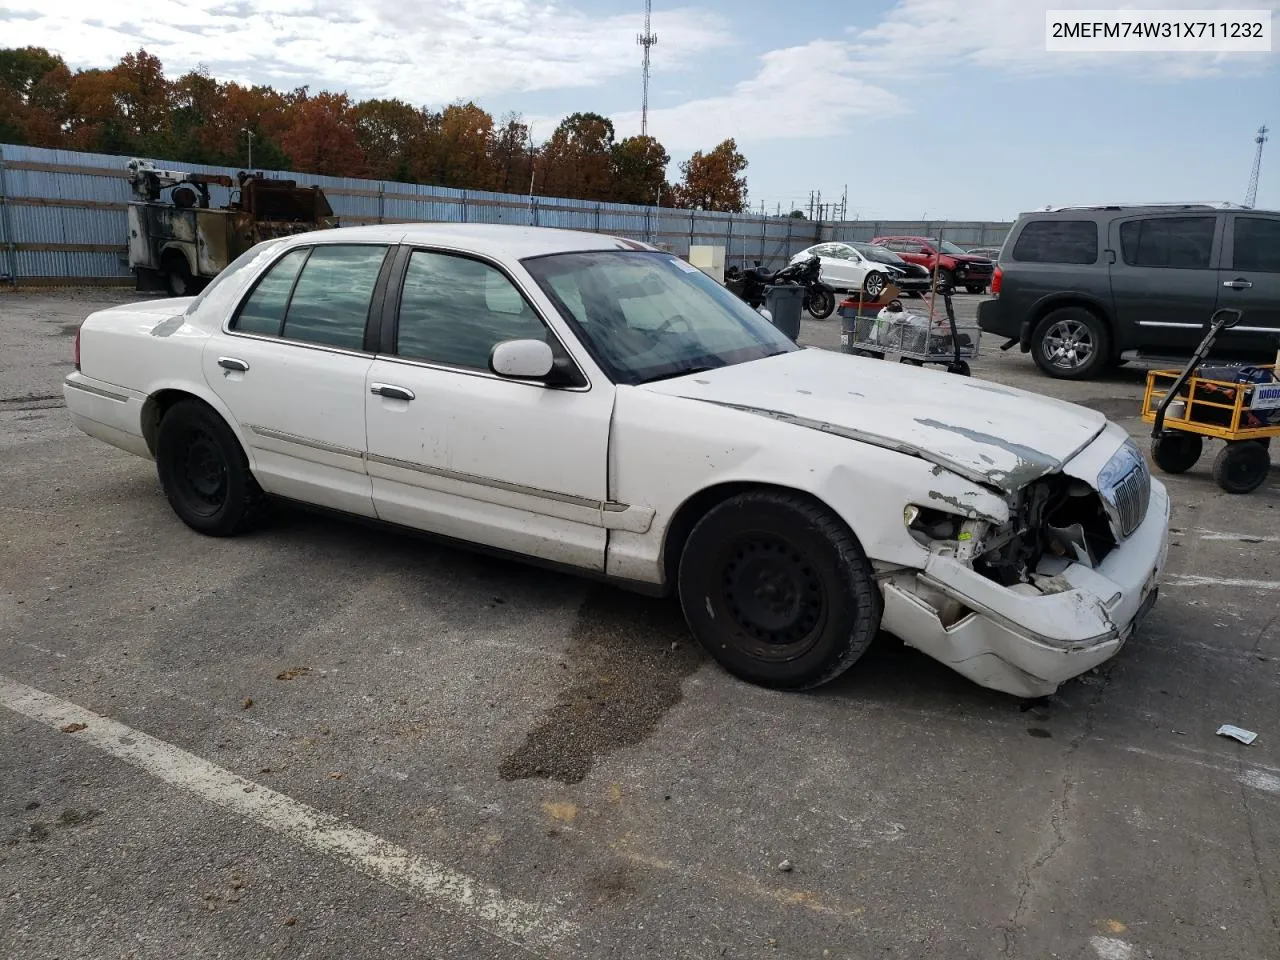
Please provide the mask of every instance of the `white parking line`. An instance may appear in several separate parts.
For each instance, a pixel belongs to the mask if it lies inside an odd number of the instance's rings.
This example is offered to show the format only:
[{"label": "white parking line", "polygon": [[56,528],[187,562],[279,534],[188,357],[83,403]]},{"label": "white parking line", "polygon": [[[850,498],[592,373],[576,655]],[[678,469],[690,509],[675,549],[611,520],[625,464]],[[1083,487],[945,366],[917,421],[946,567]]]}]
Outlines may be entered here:
[{"label": "white parking line", "polygon": [[1195,575],[1174,575],[1166,578],[1165,585],[1187,587],[1236,587],[1272,591],[1280,590],[1280,581],[1270,581],[1249,579],[1223,578]]},{"label": "white parking line", "polygon": [[285,836],[299,844],[340,861],[369,876],[417,896],[445,912],[452,914],[513,945],[533,952],[532,945],[549,946],[576,932],[573,925],[557,918],[544,906],[511,898],[460,873],[416,855],[369,832],[343,824],[339,819],[238,775],[179,748],[86,709],[0,675],[0,705],[124,761],[165,782]]}]

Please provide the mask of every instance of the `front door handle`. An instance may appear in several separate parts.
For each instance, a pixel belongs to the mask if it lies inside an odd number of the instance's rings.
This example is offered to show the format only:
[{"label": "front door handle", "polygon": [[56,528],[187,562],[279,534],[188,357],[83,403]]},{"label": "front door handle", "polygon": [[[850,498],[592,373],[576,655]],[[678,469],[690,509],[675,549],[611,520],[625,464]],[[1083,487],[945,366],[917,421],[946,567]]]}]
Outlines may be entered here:
[{"label": "front door handle", "polygon": [[1252,283],[1246,279],[1242,278],[1235,279],[1222,282],[1224,287],[1236,290],[1244,290],[1252,287]]},{"label": "front door handle", "polygon": [[370,389],[372,394],[379,395],[386,398],[408,401],[415,399],[415,394],[410,389],[397,385],[378,383],[372,383]]},{"label": "front door handle", "polygon": [[247,372],[250,366],[244,361],[240,359],[232,357],[219,357],[217,362],[219,366],[230,371]]}]

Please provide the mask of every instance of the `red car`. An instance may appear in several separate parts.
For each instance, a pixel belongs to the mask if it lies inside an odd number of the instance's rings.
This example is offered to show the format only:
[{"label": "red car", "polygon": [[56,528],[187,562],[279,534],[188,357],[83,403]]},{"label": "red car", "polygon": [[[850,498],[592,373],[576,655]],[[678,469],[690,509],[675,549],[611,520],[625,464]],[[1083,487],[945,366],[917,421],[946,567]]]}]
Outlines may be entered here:
[{"label": "red car", "polygon": [[985,294],[992,283],[995,266],[993,260],[970,254],[949,241],[917,236],[891,236],[874,238],[871,243],[885,247],[909,262],[922,266],[932,274],[936,264],[938,286],[962,287],[972,294]]}]

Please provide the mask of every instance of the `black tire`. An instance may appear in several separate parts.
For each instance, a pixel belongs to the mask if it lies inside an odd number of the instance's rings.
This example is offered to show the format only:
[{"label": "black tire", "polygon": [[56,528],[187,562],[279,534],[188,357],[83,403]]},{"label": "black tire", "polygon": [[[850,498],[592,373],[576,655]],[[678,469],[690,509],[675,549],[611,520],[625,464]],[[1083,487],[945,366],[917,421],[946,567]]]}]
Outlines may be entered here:
[{"label": "black tire", "polygon": [[865,275],[862,287],[863,299],[871,301],[878,299],[888,285],[889,279],[885,274],[877,270],[871,270]]},{"label": "black tire", "polygon": [[900,363],[919,367],[923,367],[923,361],[909,357],[901,357],[899,361]]},{"label": "black tire", "polygon": [[825,508],[801,496],[783,492],[761,491],[740,494],[714,507],[694,527],[683,550],[679,570],[679,594],[688,625],[702,646],[729,672],[748,682],[777,689],[798,690],[819,686],[842,674],[865,652],[878,630],[883,604],[865,553],[848,527]]},{"label": "black tire", "polygon": [[194,294],[196,285],[188,266],[185,257],[176,255],[166,258],[163,267],[165,288],[171,297],[186,297]]},{"label": "black tire", "polygon": [[179,401],[165,413],[159,425],[156,444],[157,471],[167,499],[178,517],[192,529],[210,536],[231,536],[246,530],[259,520],[265,511],[265,497],[249,469],[247,458],[233,432],[216,412],[198,400]]},{"label": "black tire", "polygon": [[1199,460],[1203,451],[1203,438],[1197,434],[1182,432],[1174,432],[1153,440],[1151,452],[1152,459],[1163,472],[1170,474],[1181,474],[1192,468]]},{"label": "black tire", "polygon": [[1110,359],[1111,345],[1109,331],[1104,321],[1092,312],[1081,307],[1063,307],[1050,311],[1036,326],[1031,337],[1031,353],[1036,364],[1043,372],[1057,379],[1080,380],[1093,379],[1106,369]]},{"label": "black tire", "polygon": [[980,284],[968,284],[965,288],[968,293],[973,294],[985,294],[987,290],[987,286]]},{"label": "black tire", "polygon": [[1213,465],[1213,478],[1220,488],[1231,494],[1247,494],[1258,488],[1266,479],[1270,468],[1270,457],[1266,447],[1255,441],[1228,442],[1218,454]]},{"label": "black tire", "polygon": [[955,289],[955,277],[953,272],[945,268],[938,268],[936,276],[933,286],[934,291],[938,293],[949,292]]},{"label": "black tire", "polygon": [[834,292],[831,288],[825,285],[817,285],[809,296],[808,311],[815,320],[824,320],[830,317],[836,306],[836,300]]},{"label": "black tire", "polygon": [[961,360],[950,363],[947,368],[949,373],[957,374],[963,376],[971,376],[971,370],[967,361]]}]

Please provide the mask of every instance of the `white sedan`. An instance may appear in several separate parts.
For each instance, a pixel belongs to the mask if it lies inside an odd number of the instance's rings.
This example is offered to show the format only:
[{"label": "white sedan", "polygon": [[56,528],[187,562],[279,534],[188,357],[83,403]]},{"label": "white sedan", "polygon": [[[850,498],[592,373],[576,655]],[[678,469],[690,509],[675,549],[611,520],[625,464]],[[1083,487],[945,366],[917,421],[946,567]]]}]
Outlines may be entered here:
[{"label": "white sedan", "polygon": [[195,299],[161,299],[94,312],[82,324],[64,394],[73,420],[85,433],[156,462],[161,487],[180,519],[200,533],[224,537],[251,527],[273,499],[301,502],[596,576],[652,594],[678,594],[692,633],[724,667],[748,681],[791,690],[821,685],[853,666],[881,628],[987,687],[1024,697],[1043,695],[1115,654],[1155,597],[1167,550],[1169,500],[1122,429],[1090,410],[993,384],[798,346],[712,279],[671,254],[629,240],[567,231],[499,226],[424,224],[335,229],[269,241],[241,256]]},{"label": "white sedan", "polygon": [[811,246],[793,256],[790,262],[795,264],[816,256],[820,261],[820,280],[838,291],[863,291],[872,299],[877,298],[892,281],[897,271],[881,261],[866,256],[850,243],[830,242]]}]

